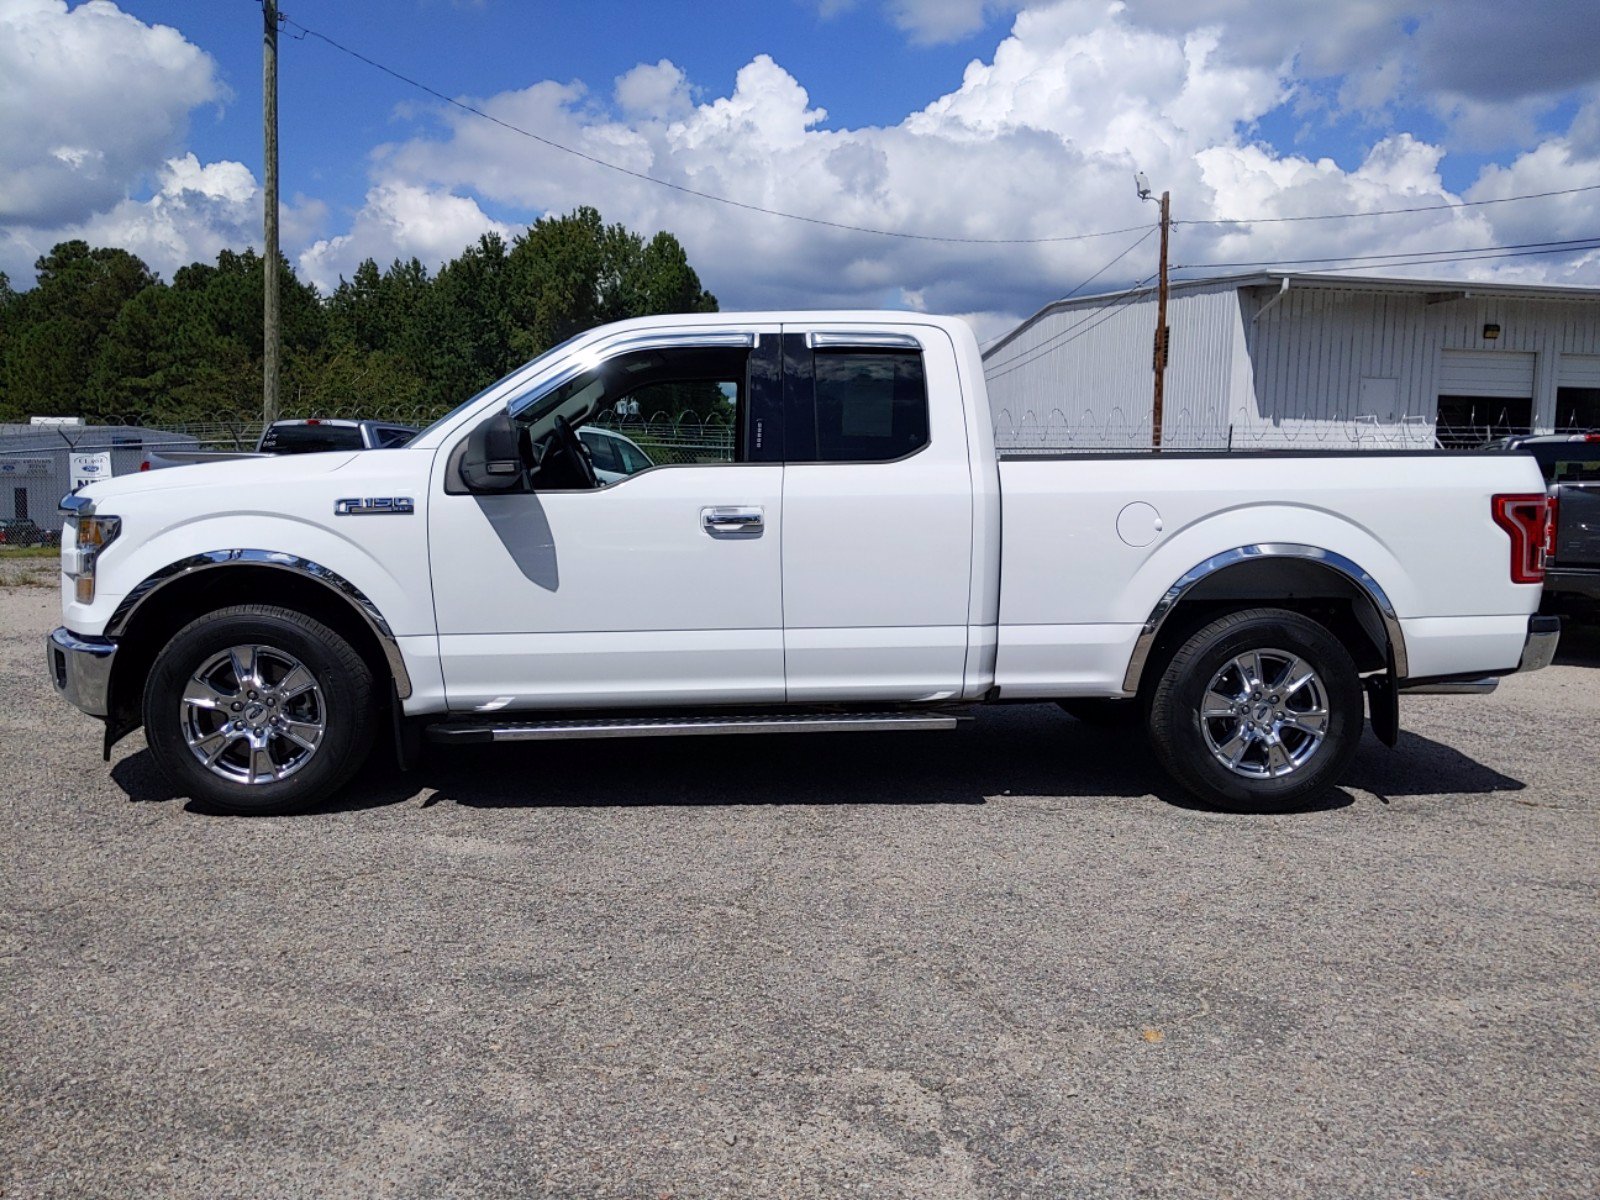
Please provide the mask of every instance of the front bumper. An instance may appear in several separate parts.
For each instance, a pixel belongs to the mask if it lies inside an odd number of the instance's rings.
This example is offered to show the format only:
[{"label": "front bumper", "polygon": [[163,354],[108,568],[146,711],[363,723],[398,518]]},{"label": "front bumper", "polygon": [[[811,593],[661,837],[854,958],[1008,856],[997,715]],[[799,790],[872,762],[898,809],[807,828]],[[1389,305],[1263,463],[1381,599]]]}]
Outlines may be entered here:
[{"label": "front bumper", "polygon": [[56,691],[72,704],[89,715],[104,718],[109,713],[109,685],[116,644],[110,639],[80,636],[64,628],[57,628],[48,635],[46,643],[47,666]]}]

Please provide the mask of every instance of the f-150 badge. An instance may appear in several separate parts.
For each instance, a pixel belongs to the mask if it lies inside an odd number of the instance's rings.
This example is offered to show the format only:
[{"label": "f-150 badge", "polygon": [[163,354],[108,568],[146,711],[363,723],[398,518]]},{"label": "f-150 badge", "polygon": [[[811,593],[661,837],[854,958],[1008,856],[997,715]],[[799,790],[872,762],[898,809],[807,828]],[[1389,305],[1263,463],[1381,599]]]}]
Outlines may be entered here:
[{"label": "f-150 badge", "polygon": [[404,497],[369,497],[367,498],[343,498],[335,501],[335,515],[411,515],[414,511],[414,503],[412,498]]}]

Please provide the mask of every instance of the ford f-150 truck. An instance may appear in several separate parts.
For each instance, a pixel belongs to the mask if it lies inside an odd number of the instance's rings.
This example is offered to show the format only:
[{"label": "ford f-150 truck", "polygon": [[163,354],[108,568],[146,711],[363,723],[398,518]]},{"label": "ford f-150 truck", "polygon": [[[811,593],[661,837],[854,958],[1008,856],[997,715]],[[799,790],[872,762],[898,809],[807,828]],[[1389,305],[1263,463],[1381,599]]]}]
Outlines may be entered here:
[{"label": "ford f-150 truck", "polygon": [[[705,734],[949,729],[980,703],[1057,701],[1083,717],[1131,716],[1144,723],[1155,758],[1186,788],[1212,804],[1272,810],[1339,780],[1369,716],[1376,735],[1393,745],[1405,690],[1485,690],[1497,675],[1547,664],[1559,631],[1539,610],[1548,513],[1543,479],[1530,456],[1439,453],[997,453],[978,346],[965,323],[906,312],[659,316],[592,329],[483,390],[394,451],[299,454],[95,482],[64,501],[63,621],[45,647],[53,683],[76,706],[105,721],[105,748],[142,724],[153,756],[182,792],[240,812],[281,811],[325,799],[352,778],[380,738],[408,757],[422,743]],[[625,399],[648,411],[686,388],[720,392],[735,412],[729,449],[602,481],[578,431]]]}]

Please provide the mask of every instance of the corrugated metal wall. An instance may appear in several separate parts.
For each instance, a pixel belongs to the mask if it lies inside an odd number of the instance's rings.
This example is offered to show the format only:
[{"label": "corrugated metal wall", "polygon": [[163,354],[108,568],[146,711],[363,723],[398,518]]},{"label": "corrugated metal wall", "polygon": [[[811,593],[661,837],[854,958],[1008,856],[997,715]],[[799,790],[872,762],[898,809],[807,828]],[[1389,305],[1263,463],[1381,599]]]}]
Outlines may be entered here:
[{"label": "corrugated metal wall", "polygon": [[[998,443],[1004,448],[1141,446],[1150,444],[1156,304],[1153,294],[1143,294],[1107,305],[1098,299],[1050,312],[992,353],[985,366]],[[1239,320],[1236,288],[1220,286],[1180,293],[1169,300],[1168,323],[1171,330],[1171,359],[1165,382],[1164,428],[1170,436],[1179,430],[1194,445],[1226,445],[1226,401],[1231,391]]]},{"label": "corrugated metal wall", "polygon": [[[1533,354],[1534,426],[1548,429],[1554,419],[1558,380],[1585,371],[1588,356],[1600,354],[1600,305],[1590,301],[1527,300],[1504,297],[1446,299],[1448,283],[1436,294],[1360,290],[1354,279],[1350,288],[1250,286],[1221,282],[1176,292],[1169,304],[1171,354],[1166,381],[1164,440],[1169,445],[1432,445],[1437,414],[1441,351],[1480,352],[1487,376],[1520,377]],[[1155,297],[1146,293],[1108,305],[1097,297],[1050,311],[989,355],[986,366],[998,444],[1009,449],[1149,445]],[[1498,339],[1483,338],[1485,325],[1499,325]],[[1562,356],[1572,356],[1572,370],[1563,370]]]}]

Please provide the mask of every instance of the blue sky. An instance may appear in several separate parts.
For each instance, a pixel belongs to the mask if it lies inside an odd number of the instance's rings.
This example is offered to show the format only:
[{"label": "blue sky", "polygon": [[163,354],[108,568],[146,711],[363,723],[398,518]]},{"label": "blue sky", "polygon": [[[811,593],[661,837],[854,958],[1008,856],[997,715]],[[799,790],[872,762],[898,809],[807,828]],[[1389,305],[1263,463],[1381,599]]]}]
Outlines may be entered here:
[{"label": "blue sky", "polygon": [[[1600,5],[1591,0],[1531,0],[1515,10],[1478,0],[1331,4],[1315,0],[1077,0],[1028,6],[991,0],[786,0],[648,4],[440,0],[305,3],[284,13],[392,67],[596,156],[698,189],[850,224],[961,238],[1070,237],[1149,221],[1130,184],[1134,168],[1174,191],[1178,219],[1363,210],[1600,184]],[[587,203],[643,232],[671,228],[725,305],[887,304],[971,313],[983,324],[1003,322],[1066,290],[1127,245],[1128,238],[1006,247],[871,237],[756,216],[644,185],[530,143],[441,104],[289,27],[280,42],[284,249],[301,273],[327,288],[363,258],[416,254],[433,265],[488,228],[511,234],[539,214]],[[0,0],[0,267],[25,287],[33,258],[62,235],[128,244],[161,271],[259,238],[261,16],[254,0],[160,3],[155,0]],[[1420,217],[1226,229],[1180,226],[1175,253],[1192,261],[1418,251],[1600,234],[1597,192]],[[1591,252],[1497,264],[1447,264],[1431,270],[1600,283],[1600,263]],[[1149,256],[1133,253],[1096,286],[1134,283]]]}]

